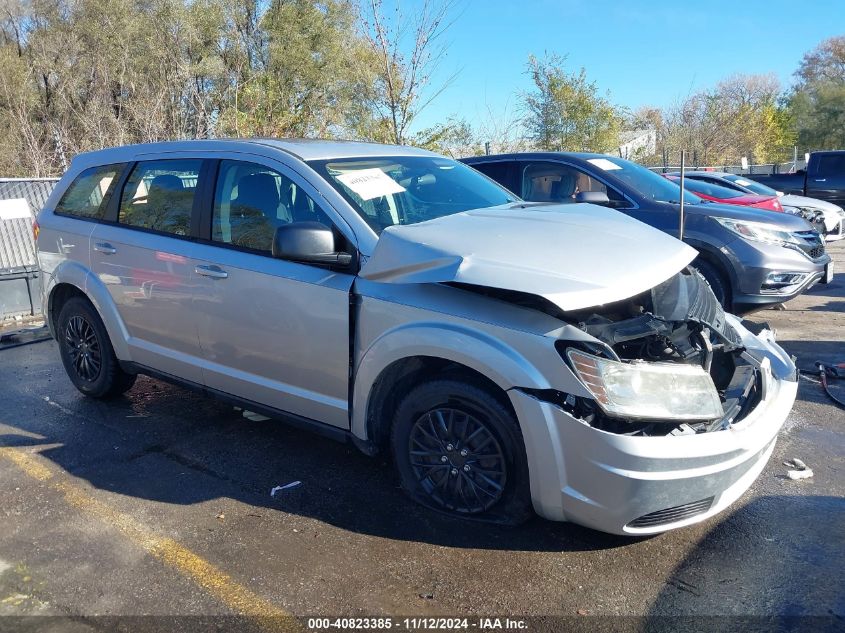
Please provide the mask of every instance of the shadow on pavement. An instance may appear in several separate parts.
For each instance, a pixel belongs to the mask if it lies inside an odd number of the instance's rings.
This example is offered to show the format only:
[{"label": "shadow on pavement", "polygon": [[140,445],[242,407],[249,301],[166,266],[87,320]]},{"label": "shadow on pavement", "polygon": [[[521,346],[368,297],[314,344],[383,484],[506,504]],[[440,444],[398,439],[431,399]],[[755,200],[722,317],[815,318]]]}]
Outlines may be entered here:
[{"label": "shadow on pavement", "polygon": [[[614,548],[635,543],[637,539],[608,535],[569,524],[556,523],[536,518],[518,529],[453,519],[417,506],[404,495],[387,457],[368,458],[350,445],[340,444],[272,420],[257,422],[247,420],[229,406],[182,389],[143,377],[125,397],[108,402],[89,400],[69,388],[61,392],[62,410],[39,402],[34,412],[12,415],[17,400],[20,409],[32,407],[33,395],[11,383],[6,390],[6,406],[0,407],[0,420],[22,433],[0,435],[0,446],[31,446],[60,444],[39,452],[62,469],[91,483],[94,487],[132,497],[173,504],[191,504],[228,497],[252,506],[307,516],[349,531],[404,541],[417,541],[452,547],[536,551],[585,551]],[[270,488],[301,480],[302,485],[270,497]],[[43,440],[26,437],[23,433],[39,434]]]},{"label": "shadow on pavement", "polygon": [[796,356],[798,360],[797,365],[802,369],[813,369],[816,360],[827,364],[845,363],[845,341],[821,340],[810,341],[798,340],[780,340],[776,341],[790,354]]},{"label": "shadow on pavement", "polygon": [[[655,616],[744,616],[749,626],[741,630],[780,630],[766,626],[758,618],[757,627],[748,615],[785,617],[790,630],[841,631],[845,628],[845,586],[841,581],[841,571],[845,566],[845,499],[833,496],[792,496],[771,495],[756,498],[745,506],[734,511],[711,529],[672,572],[667,583],[653,604],[649,614]],[[738,630],[728,618],[721,618],[720,631]],[[749,604],[763,610],[758,613],[749,610]]]}]

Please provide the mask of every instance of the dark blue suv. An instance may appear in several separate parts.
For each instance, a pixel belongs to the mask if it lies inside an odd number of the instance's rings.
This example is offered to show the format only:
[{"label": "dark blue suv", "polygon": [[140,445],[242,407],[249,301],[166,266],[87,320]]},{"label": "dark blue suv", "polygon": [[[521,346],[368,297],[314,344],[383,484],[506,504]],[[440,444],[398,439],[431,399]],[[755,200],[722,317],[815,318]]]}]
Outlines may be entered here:
[{"label": "dark blue suv", "polygon": [[[792,299],[819,281],[828,282],[832,279],[833,266],[822,239],[809,223],[798,216],[706,201],[685,191],[684,241],[697,249],[700,254],[693,264],[708,281],[717,297],[726,308],[739,312]],[[462,160],[528,201],[559,203],[589,202],[611,207],[677,237],[679,233],[680,186],[633,162],[602,154],[558,152],[534,152],[466,158]],[[597,248],[601,243],[601,235],[596,235]]]}]

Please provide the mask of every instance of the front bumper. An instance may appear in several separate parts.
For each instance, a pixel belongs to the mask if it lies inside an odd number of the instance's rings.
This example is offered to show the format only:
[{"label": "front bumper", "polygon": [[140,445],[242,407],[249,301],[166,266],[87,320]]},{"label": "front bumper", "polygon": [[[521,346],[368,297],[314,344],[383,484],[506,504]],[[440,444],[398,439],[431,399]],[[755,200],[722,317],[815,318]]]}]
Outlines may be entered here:
[{"label": "front bumper", "polygon": [[610,533],[634,535],[653,534],[699,522],[725,509],[748,489],[765,466],[773,450],[777,436],[791,409],[797,393],[797,377],[794,366],[782,349],[769,340],[755,337],[742,328],[741,332],[756,349],[749,348],[749,353],[764,359],[764,397],[744,419],[726,430],[694,435],[655,437],[622,436],[594,429],[557,406],[516,389],[508,391],[522,428],[529,462],[532,499],[536,511],[547,519],[569,521]]},{"label": "front bumper", "polygon": [[829,229],[825,231],[824,236],[825,241],[830,242],[837,241],[845,239],[845,217],[839,216],[835,225]]},{"label": "front bumper", "polygon": [[[765,305],[775,303],[783,303],[800,295],[824,278],[826,265],[832,260],[827,253],[813,260],[797,250],[777,245],[739,240],[735,240],[721,249],[723,255],[730,263],[730,269],[735,271],[732,277],[733,303],[740,305]],[[800,284],[786,288],[781,292],[770,292],[764,289],[767,279],[772,272],[789,272],[802,273],[806,275]]]}]

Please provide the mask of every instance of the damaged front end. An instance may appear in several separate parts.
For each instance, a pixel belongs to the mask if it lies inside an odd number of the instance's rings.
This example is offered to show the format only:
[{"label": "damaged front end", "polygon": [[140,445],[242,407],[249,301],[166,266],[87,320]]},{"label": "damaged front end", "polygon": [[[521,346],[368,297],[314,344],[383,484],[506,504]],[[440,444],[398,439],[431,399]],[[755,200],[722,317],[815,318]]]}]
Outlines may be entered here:
[{"label": "damaged front end", "polygon": [[747,352],[742,337],[721,308],[706,281],[693,269],[687,268],[654,288],[629,299],[594,309],[563,312],[556,315],[597,339],[596,344],[558,340],[556,347],[576,375],[592,395],[592,399],[556,392],[551,399],[571,415],[594,428],[617,434],[639,436],[689,435],[723,430],[740,421],[758,404],[764,393],[768,359]]}]

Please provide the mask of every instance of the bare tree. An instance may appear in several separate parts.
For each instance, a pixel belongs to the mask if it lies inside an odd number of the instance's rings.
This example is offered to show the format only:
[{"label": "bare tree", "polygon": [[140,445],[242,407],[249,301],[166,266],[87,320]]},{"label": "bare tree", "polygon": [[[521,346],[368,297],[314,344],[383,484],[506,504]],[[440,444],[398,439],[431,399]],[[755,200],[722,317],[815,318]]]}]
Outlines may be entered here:
[{"label": "bare tree", "polygon": [[507,102],[500,112],[495,112],[488,102],[485,106],[485,113],[479,117],[480,121],[477,127],[477,137],[483,148],[489,147],[490,154],[518,152],[527,151],[533,148],[526,135],[523,118],[512,110],[510,102]]},{"label": "bare tree", "polygon": [[397,144],[408,143],[408,129],[415,117],[445,90],[457,76],[456,72],[436,86],[432,85],[433,75],[446,54],[446,46],[442,37],[454,21],[451,17],[458,4],[456,0],[424,0],[422,7],[409,18],[400,11],[397,1],[392,18],[386,17],[382,0],[369,0],[369,15],[363,17],[364,34],[369,46],[374,69],[375,81],[369,100],[376,116],[386,123],[390,141]]}]

